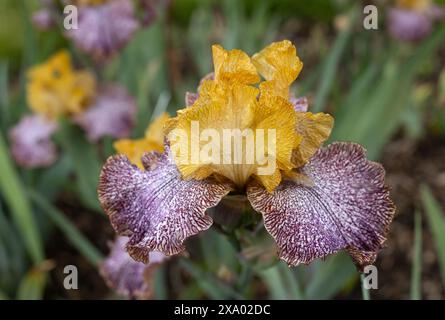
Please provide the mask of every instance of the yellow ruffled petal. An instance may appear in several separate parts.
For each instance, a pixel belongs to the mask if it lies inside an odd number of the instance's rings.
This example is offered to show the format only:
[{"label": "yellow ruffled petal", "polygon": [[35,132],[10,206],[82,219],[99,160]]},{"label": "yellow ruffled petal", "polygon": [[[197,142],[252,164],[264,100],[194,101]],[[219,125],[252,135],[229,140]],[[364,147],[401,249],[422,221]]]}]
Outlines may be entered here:
[{"label": "yellow ruffled petal", "polygon": [[170,119],[170,117],[168,113],[164,112],[164,113],[157,117],[149,126],[146,130],[145,133],[145,138],[160,145],[163,145],[164,141],[164,128]]},{"label": "yellow ruffled petal", "polygon": [[223,81],[228,83],[249,84],[253,84],[259,82],[260,80],[259,76],[249,56],[241,50],[233,50],[227,51],[219,45],[212,45],[213,60],[215,73],[215,81]]},{"label": "yellow ruffled petal", "polygon": [[277,96],[281,97],[285,99],[289,99],[289,85],[288,85],[283,82],[275,80],[272,80],[268,81],[264,81],[260,83],[259,87],[261,94],[261,96]]},{"label": "yellow ruffled petal", "polygon": [[[217,137],[216,142],[221,148],[224,134],[224,129],[238,129],[242,131],[249,126],[253,119],[253,106],[257,104],[258,89],[248,86],[235,86],[233,87],[225,87],[225,94],[223,95],[219,92],[214,92],[214,100],[210,101],[204,97],[200,97],[193,106],[182,110],[178,115],[176,120],[171,121],[176,125],[170,126],[171,130],[168,135],[175,160],[179,170],[184,178],[202,179],[213,173],[218,173],[230,179],[240,181],[251,175],[251,165],[245,166],[241,164],[223,164],[223,157],[219,151],[216,155],[209,154],[219,159],[212,162],[220,162],[220,164],[213,164],[200,158],[199,153],[210,141],[200,141],[199,137],[206,132],[214,132]],[[211,95],[210,88],[221,89],[214,86],[209,86],[207,94]],[[185,136],[181,138],[177,132],[184,132]],[[233,163],[233,153],[230,162]],[[197,146],[196,150],[191,146]]]},{"label": "yellow ruffled petal", "polygon": [[325,140],[329,137],[335,120],[329,114],[319,113],[315,114],[308,112],[296,112],[296,132],[303,138],[294,151],[293,150],[292,161],[296,167],[300,167],[307,163],[308,161],[321,146]]},{"label": "yellow ruffled petal", "polygon": [[[263,181],[268,190],[273,190],[281,180],[280,170],[289,170],[293,165],[291,161],[293,148],[301,139],[295,131],[295,113],[291,104],[283,98],[277,97],[263,97],[258,101],[258,90],[254,87],[241,85],[231,86],[216,86],[210,83],[204,90],[207,96],[199,98],[193,106],[182,110],[174,120],[169,124],[170,131],[168,135],[176,164],[184,179],[202,179],[214,174],[226,177],[241,188],[252,175],[256,175],[260,181]],[[200,137],[209,130],[213,130],[218,148],[217,158],[213,158],[213,154],[201,153],[210,142],[214,142],[213,137],[203,141]],[[236,143],[234,138],[226,136],[227,132],[234,129],[240,133],[240,139]],[[234,153],[237,148],[242,151],[240,158],[235,158]],[[257,144],[261,144],[263,148],[261,152],[256,150]],[[225,143],[229,143],[230,152],[224,147]],[[191,147],[196,140],[197,147]],[[182,137],[179,133],[185,133]]]},{"label": "yellow ruffled petal", "polygon": [[260,182],[266,189],[267,191],[271,193],[280,183],[282,179],[282,177],[281,173],[279,169],[276,169],[274,173],[271,175],[258,175],[256,176]]},{"label": "yellow ruffled petal", "polygon": [[[291,170],[294,166],[292,162],[292,150],[302,141],[302,137],[295,132],[295,124],[297,120],[297,116],[291,104],[286,100],[277,96],[261,96],[259,103],[259,108],[254,111],[257,122],[254,127],[257,129],[262,129],[266,131],[270,129],[275,130],[276,134],[276,149],[274,154],[266,148],[269,156],[273,155],[278,163],[277,167],[282,170]],[[268,141],[266,140],[265,145],[268,146]]]},{"label": "yellow ruffled petal", "polygon": [[132,163],[137,165],[140,169],[144,169],[142,164],[141,159],[144,154],[148,152],[153,151],[163,152],[164,149],[162,144],[158,144],[152,141],[145,139],[132,140],[130,139],[121,139],[114,142],[113,146],[118,154],[123,154],[128,157],[128,158]]},{"label": "yellow ruffled petal", "polygon": [[269,91],[277,90],[276,94],[286,98],[289,96],[288,89],[291,84],[298,76],[303,66],[303,64],[297,55],[297,51],[294,45],[289,40],[285,40],[273,43],[256,54],[252,57],[252,61],[259,73],[269,82],[263,86],[262,90]]}]

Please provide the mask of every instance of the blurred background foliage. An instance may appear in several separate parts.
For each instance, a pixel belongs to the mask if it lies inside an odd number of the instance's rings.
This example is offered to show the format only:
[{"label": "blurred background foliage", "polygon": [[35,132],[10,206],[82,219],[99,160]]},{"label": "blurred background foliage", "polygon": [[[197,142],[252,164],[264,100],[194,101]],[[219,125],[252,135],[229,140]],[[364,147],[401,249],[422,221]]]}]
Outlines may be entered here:
[{"label": "blurred background foliage", "polygon": [[[211,44],[220,43],[227,49],[238,48],[252,54],[274,40],[289,39],[295,44],[305,65],[293,91],[309,98],[311,112],[330,112],[336,120],[331,140],[357,141],[367,147],[369,158],[384,162],[398,210],[388,243],[377,262],[381,288],[370,292],[371,298],[444,298],[445,276],[445,144],[445,26],[438,24],[430,36],[416,44],[401,43],[390,38],[386,29],[385,13],[392,1],[372,1],[379,7],[379,30],[365,30],[362,25],[362,1],[320,0],[279,0],[256,1],[176,0],[161,8],[154,23],[138,33],[122,52],[101,68],[102,81],[119,81],[137,98],[139,120],[132,136],[140,138],[151,119],[165,110],[172,114],[184,105],[184,92],[194,91],[200,79],[211,70]],[[94,68],[92,61],[73,47],[57,29],[41,32],[32,27],[29,14],[40,7],[38,1],[3,0],[0,5],[0,298],[38,299],[43,298],[100,298],[113,297],[98,275],[97,265],[108,252],[107,242],[113,239],[113,232],[99,206],[96,189],[100,169],[106,157],[114,153],[111,138],[92,146],[76,126],[64,120],[55,139],[61,151],[58,161],[48,169],[25,170],[16,166],[10,157],[7,137],[9,128],[28,112],[25,95],[25,71],[32,65],[42,61],[60,48],[69,48],[78,66]],[[238,299],[251,298],[304,299],[361,298],[359,276],[348,256],[341,254],[304,266],[289,268],[282,262],[270,258],[270,243],[262,243],[250,230],[236,237],[245,241],[241,252],[238,244],[215,230],[210,230],[188,242],[190,258],[174,258],[156,272],[155,298],[187,298]],[[67,263],[79,266],[81,290],[67,291],[63,289],[63,268]]]}]

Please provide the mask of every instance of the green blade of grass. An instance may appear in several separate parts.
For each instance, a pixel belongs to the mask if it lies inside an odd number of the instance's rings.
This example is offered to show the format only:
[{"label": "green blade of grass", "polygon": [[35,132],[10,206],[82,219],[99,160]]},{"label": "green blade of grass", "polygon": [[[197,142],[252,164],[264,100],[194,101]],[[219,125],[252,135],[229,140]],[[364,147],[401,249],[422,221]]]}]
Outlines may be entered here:
[{"label": "green blade of grass", "polygon": [[9,110],[8,105],[9,101],[8,78],[8,66],[7,62],[0,61],[0,120],[1,128],[7,128],[7,125],[9,121]]},{"label": "green blade of grass", "polygon": [[439,204],[432,194],[430,190],[426,185],[422,185],[420,190],[424,209],[427,216],[431,232],[435,243],[436,249],[439,265],[441,271],[442,281],[445,287],[445,218]]},{"label": "green blade of grass", "polygon": [[17,231],[15,226],[9,221],[2,209],[1,197],[0,200],[0,288],[7,292],[12,292],[12,288],[16,287],[17,280],[21,278],[27,267],[28,263],[26,255],[26,249],[23,244],[23,241]]},{"label": "green blade of grass", "polygon": [[365,274],[363,272],[360,276],[361,283],[362,299],[365,300],[370,300],[370,294],[369,289],[365,288],[364,283],[365,278]]},{"label": "green blade of grass", "polygon": [[230,287],[230,286],[223,283],[209,274],[200,270],[200,268],[196,266],[190,261],[186,259],[181,259],[180,262],[181,267],[189,273],[197,282],[199,286],[210,298],[215,299],[244,299],[241,295]]},{"label": "green blade of grass", "polygon": [[9,298],[5,293],[0,290],[0,300],[9,300]]},{"label": "green blade of grass", "polygon": [[281,273],[280,268],[278,263],[272,267],[265,269],[259,271],[259,275],[266,285],[268,289],[270,298],[272,299],[279,300],[289,299],[288,293],[282,278],[281,277]]},{"label": "green blade of grass", "polygon": [[72,171],[73,164],[70,157],[65,154],[60,156],[57,162],[50,167],[45,169],[39,177],[35,187],[34,187],[37,191],[48,199],[55,199],[60,192],[69,181],[69,175]]},{"label": "green blade of grass", "polygon": [[94,265],[98,265],[100,261],[103,261],[103,256],[99,250],[89,242],[79,230],[72,224],[70,220],[65,217],[63,213],[56,208],[43,197],[30,189],[29,193],[30,197],[43,213],[47,215],[50,220],[59,228],[70,242],[88,261]]},{"label": "green blade of grass", "polygon": [[331,257],[322,264],[308,284],[305,291],[306,297],[308,299],[328,299],[332,297],[342,290],[350,281],[358,275],[356,270],[348,255],[344,253],[339,253]]},{"label": "green blade of grass", "polygon": [[60,123],[60,129],[56,136],[65,151],[71,159],[76,173],[78,192],[83,203],[85,205],[89,208],[96,211],[101,211],[101,209],[97,196],[96,190],[99,178],[101,167],[101,163],[99,160],[93,145],[87,142],[83,133],[80,129],[75,127],[66,120],[62,120]]},{"label": "green blade of grass", "polygon": [[420,212],[416,212],[415,217],[414,236],[415,234],[414,241],[413,264],[412,263],[411,281],[410,296],[412,300],[421,300],[421,283],[422,261],[422,224]]},{"label": "green blade of grass", "polygon": [[352,30],[356,16],[355,13],[356,10],[353,10],[349,17],[350,17],[349,26],[338,35],[330,53],[324,62],[321,74],[321,81],[317,90],[315,98],[315,102],[311,112],[319,112],[325,109],[326,105],[326,101],[333,84],[334,84],[336,78],[338,66],[342,55],[346,48],[351,38]]},{"label": "green blade of grass", "polygon": [[32,269],[27,273],[21,281],[18,288],[17,293],[17,300],[39,300],[43,299],[44,289],[47,279],[47,271],[38,270]]},{"label": "green blade of grass", "polygon": [[37,264],[44,259],[43,247],[33,212],[24,191],[22,184],[9,156],[9,153],[3,139],[2,135],[0,133],[0,170],[1,174],[0,185],[0,189],[10,209],[13,219],[20,231],[26,247],[31,258],[34,264]]},{"label": "green blade of grass", "polygon": [[271,293],[271,296],[275,299],[289,299],[300,300],[305,298],[295,272],[296,270],[285,265],[285,263],[280,262],[272,268],[260,271],[260,275],[267,285]]},{"label": "green blade of grass", "polygon": [[361,98],[357,97],[353,98],[356,102],[354,108],[348,107],[351,110],[344,112],[340,112],[345,118],[340,117],[336,124],[337,128],[335,129],[333,134],[336,139],[343,140],[351,140],[362,144],[368,149],[368,158],[373,159],[378,158],[382,148],[401,124],[407,107],[409,106],[406,100],[411,98],[409,94],[413,85],[413,80],[418,72],[419,68],[437,49],[442,44],[445,37],[445,27],[439,28],[415,50],[411,57],[406,62],[401,63],[392,57],[391,52],[389,52],[389,57],[384,65],[381,79],[376,78],[378,85],[371,87],[372,92],[364,92]]}]

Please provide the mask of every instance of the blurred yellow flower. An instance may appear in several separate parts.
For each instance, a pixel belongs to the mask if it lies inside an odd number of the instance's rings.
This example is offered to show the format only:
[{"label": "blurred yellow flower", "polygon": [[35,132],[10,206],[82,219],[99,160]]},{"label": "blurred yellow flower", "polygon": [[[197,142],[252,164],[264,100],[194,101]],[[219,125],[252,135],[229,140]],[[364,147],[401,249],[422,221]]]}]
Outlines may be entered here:
[{"label": "blurred yellow flower", "polygon": [[[333,125],[333,117],[323,113],[297,112],[291,102],[289,88],[300,72],[303,65],[297,55],[296,49],[289,40],[273,43],[251,58],[241,50],[233,50],[227,51],[217,44],[212,47],[215,79],[204,80],[200,87],[199,96],[192,106],[178,111],[178,116],[170,120],[166,126],[170,141],[177,143],[172,149],[176,164],[183,177],[187,179],[204,179],[213,174],[227,178],[242,188],[251,176],[255,176],[270,193],[281,182],[283,172],[290,173],[292,169],[303,166],[328,137]],[[193,160],[192,138],[196,122],[199,123],[199,135],[210,130],[216,130],[219,137],[224,137],[226,129],[253,132],[253,141],[264,139],[265,155],[274,162],[274,171],[267,174],[258,174],[258,168],[264,165],[247,160],[252,150],[243,147],[241,158],[244,163],[237,163],[233,161],[229,164],[218,155],[216,161],[207,159]],[[269,128],[275,130],[274,147],[269,148],[268,137],[263,136],[261,132],[269,132]],[[176,132],[188,132],[186,139],[178,137]],[[208,145],[208,141],[200,141],[200,151]],[[181,159],[184,148],[189,159]],[[258,74],[264,77],[265,81],[261,82]],[[259,88],[253,85],[259,82]]]},{"label": "blurred yellow flower", "polygon": [[396,0],[396,3],[398,7],[405,9],[419,11],[423,11],[427,9],[431,4],[431,0]]},{"label": "blurred yellow flower", "polygon": [[27,88],[27,99],[29,107],[37,113],[42,114],[50,118],[55,118],[62,115],[79,113],[85,109],[93,96],[96,88],[96,84],[94,76],[87,71],[77,71],[72,68],[71,59],[68,52],[64,50],[57,53],[41,64],[32,67],[27,74],[28,79]]},{"label": "blurred yellow flower", "polygon": [[135,164],[140,168],[143,169],[141,159],[144,153],[152,151],[164,152],[164,137],[163,130],[165,125],[170,118],[167,113],[163,113],[150,124],[146,130],[143,138],[139,139],[125,139],[117,140],[113,145],[115,149],[118,154],[123,154],[128,157],[131,162]]},{"label": "blurred yellow flower", "polygon": [[106,3],[111,1],[109,0],[75,0],[74,3],[75,5],[82,6],[92,6],[105,4]]}]

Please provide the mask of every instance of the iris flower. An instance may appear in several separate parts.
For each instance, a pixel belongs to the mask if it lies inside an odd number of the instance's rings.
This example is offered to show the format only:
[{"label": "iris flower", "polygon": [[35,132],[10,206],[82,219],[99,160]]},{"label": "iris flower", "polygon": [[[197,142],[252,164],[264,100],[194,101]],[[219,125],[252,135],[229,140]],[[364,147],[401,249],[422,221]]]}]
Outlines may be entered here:
[{"label": "iris flower", "polygon": [[124,87],[116,84],[110,84],[102,86],[96,89],[96,80],[89,71],[73,69],[70,56],[67,51],[60,51],[42,63],[32,67],[28,72],[27,95],[28,106],[35,113],[24,118],[21,122],[11,129],[10,136],[12,152],[15,159],[21,166],[30,167],[49,166],[56,158],[56,148],[50,140],[50,135],[57,129],[57,120],[62,116],[68,117],[84,129],[90,141],[96,142],[106,134],[115,138],[123,138],[129,136],[134,123],[136,111],[136,104],[133,98]]},{"label": "iris flower", "polygon": [[56,160],[57,156],[56,148],[50,137],[57,129],[57,123],[40,115],[27,115],[14,127],[10,131],[9,136],[11,143],[11,152],[15,161],[22,166],[28,168],[42,167],[51,165]]},{"label": "iris flower", "polygon": [[100,264],[100,272],[109,287],[116,291],[119,294],[132,299],[148,299],[153,297],[153,279],[154,273],[159,265],[168,258],[160,252],[150,252],[150,263],[146,264],[139,262],[133,260],[124,249],[125,244],[127,240],[125,237],[117,237],[111,247],[111,251],[108,257]]},{"label": "iris flower", "polygon": [[388,20],[389,18],[389,31],[391,36],[402,41],[415,42],[421,40],[430,34],[435,21],[443,20],[445,16],[445,7],[443,6],[436,5],[430,0],[396,0],[396,6],[390,10]]},{"label": "iris flower", "polygon": [[98,60],[104,58],[108,58],[128,43],[132,38],[134,34],[140,27],[140,23],[138,20],[131,0],[78,0],[73,2],[79,6],[78,21],[78,29],[71,29],[66,32],[67,37],[73,40],[77,47],[78,47]]},{"label": "iris flower", "polygon": [[[141,159],[142,168],[132,163],[124,154],[114,155],[108,159],[102,170],[98,187],[99,200],[117,234],[129,237],[125,248],[135,261],[148,262],[152,251],[161,252],[169,257],[185,250],[184,240],[209,228],[213,221],[206,210],[217,205],[229,194],[236,194],[246,197],[254,210],[262,215],[265,228],[276,241],[279,257],[290,265],[306,264],[343,249],[348,251],[359,269],[373,263],[385,240],[395,209],[384,181],[384,170],[381,165],[367,160],[364,148],[354,143],[337,142],[322,148],[333,127],[333,119],[329,114],[308,112],[293,104],[295,99],[290,92],[290,87],[299,74],[303,66],[291,41],[284,40],[272,44],[251,57],[239,49],[227,51],[218,45],[213,45],[214,76],[201,83],[198,96],[190,106],[178,111],[177,115],[165,124],[166,142],[163,153],[153,151],[144,154]],[[275,148],[267,148],[266,152],[275,169],[267,174],[259,174],[260,163],[227,163],[209,162],[207,158],[186,162],[178,150],[190,148],[194,120],[198,122],[200,133],[209,128],[220,132],[226,129],[275,129]],[[184,140],[172,134],[178,130],[189,133]],[[247,149],[241,148],[243,160],[248,157]],[[202,147],[209,143],[200,141]]]},{"label": "iris flower", "polygon": [[57,158],[56,148],[50,138],[57,129],[57,117],[64,115],[69,115],[81,112],[87,107],[95,91],[95,79],[91,74],[85,71],[77,71],[72,68],[70,56],[67,51],[62,51],[49,58],[45,63],[34,66],[28,71],[27,96],[28,105],[35,114],[27,115],[15,126],[10,130],[11,152],[16,162],[24,167],[33,168],[51,165]]},{"label": "iris flower", "polygon": [[101,88],[89,107],[85,111],[74,116],[74,121],[85,130],[90,141],[96,142],[104,136],[110,136],[114,138],[123,138],[129,136],[133,127],[137,109],[135,100],[124,87],[117,85],[108,85]]},{"label": "iris flower", "polygon": [[68,51],[63,50],[50,57],[48,60],[31,68],[28,72],[27,95],[27,101],[29,106],[35,113],[43,115],[51,119],[64,115],[70,115],[82,112],[88,107],[95,93],[96,87],[96,82],[94,76],[87,71],[82,70],[78,71],[73,68],[70,56]]}]

